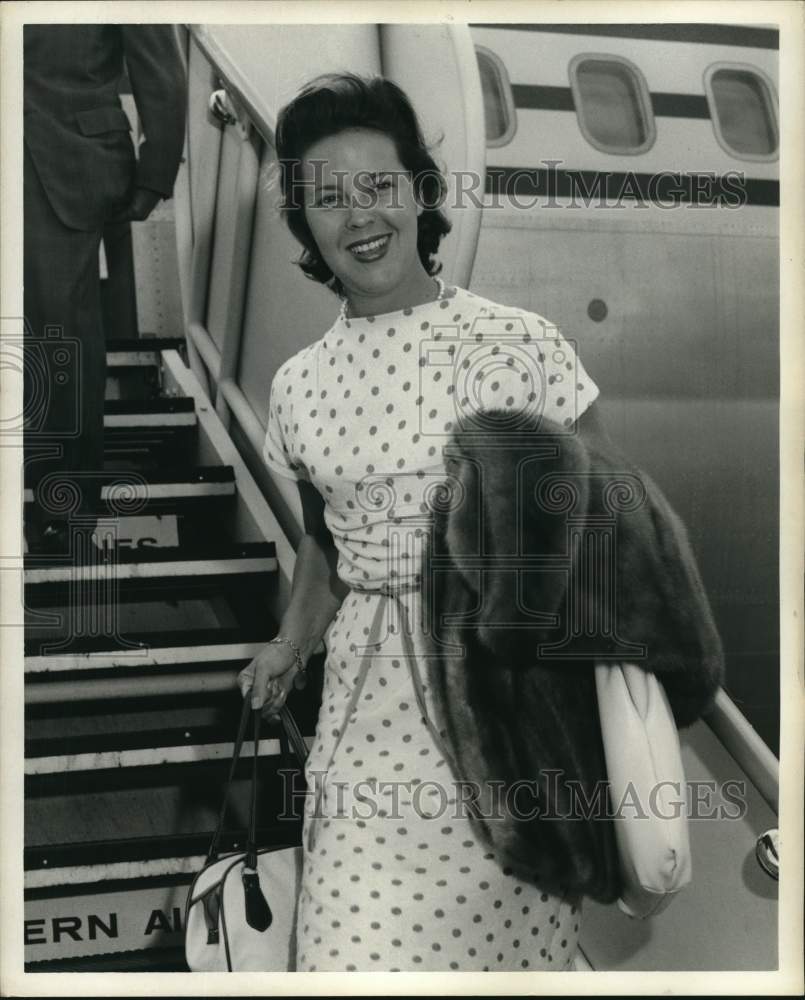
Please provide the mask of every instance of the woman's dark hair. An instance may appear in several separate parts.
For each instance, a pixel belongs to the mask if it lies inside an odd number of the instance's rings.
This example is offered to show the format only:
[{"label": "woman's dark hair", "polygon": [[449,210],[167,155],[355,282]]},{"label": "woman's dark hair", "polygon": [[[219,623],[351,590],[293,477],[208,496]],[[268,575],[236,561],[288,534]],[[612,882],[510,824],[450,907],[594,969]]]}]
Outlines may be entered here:
[{"label": "woman's dark hair", "polygon": [[416,115],[407,96],[396,84],[382,77],[365,78],[351,73],[323,74],[309,82],[296,97],[279,112],[275,133],[276,152],[280,168],[282,210],[290,229],[304,248],[298,264],[309,278],[326,284],[338,294],[343,294],[343,286],[321,257],[305,217],[305,188],[298,167],[306,151],[317,141],[348,129],[361,128],[381,132],[393,139],[399,160],[412,177],[414,194],[423,209],[418,218],[417,248],[421,260],[428,274],[436,274],[442,267],[434,258],[442,238],[452,226],[440,208],[446,193],[446,182],[425,144]]}]

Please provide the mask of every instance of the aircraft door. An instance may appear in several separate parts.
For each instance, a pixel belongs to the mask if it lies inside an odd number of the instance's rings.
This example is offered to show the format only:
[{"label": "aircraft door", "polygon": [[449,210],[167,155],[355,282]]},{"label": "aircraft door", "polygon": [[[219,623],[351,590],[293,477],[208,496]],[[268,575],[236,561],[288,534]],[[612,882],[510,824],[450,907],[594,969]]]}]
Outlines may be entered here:
[{"label": "aircraft door", "polygon": [[422,124],[426,142],[433,147],[434,160],[447,172],[448,196],[444,207],[454,229],[442,243],[439,255],[445,280],[463,287],[469,286],[480,229],[486,158],[484,112],[480,78],[470,28],[466,25],[434,25],[386,24],[379,27],[382,73],[398,84],[410,97]]}]

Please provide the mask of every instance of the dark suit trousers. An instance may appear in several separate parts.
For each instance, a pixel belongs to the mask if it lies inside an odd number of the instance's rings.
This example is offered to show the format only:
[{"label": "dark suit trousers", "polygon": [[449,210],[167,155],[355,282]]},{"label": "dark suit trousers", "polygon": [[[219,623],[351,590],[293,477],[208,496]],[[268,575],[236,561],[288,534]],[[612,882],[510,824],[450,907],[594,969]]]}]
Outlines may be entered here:
[{"label": "dark suit trousers", "polygon": [[99,497],[103,464],[103,414],[106,362],[102,326],[98,253],[102,232],[70,229],[55,215],[27,149],[24,155],[24,306],[26,322],[25,405],[26,422],[25,449],[26,485],[35,488],[35,520],[41,525],[51,521],[63,521],[75,514],[94,517]]}]

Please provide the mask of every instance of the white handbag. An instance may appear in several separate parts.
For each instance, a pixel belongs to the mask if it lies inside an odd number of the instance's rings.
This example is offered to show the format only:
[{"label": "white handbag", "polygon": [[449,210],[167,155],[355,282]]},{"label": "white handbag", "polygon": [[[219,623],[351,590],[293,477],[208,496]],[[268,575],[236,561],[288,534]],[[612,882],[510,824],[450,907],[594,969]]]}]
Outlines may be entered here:
[{"label": "white handbag", "polygon": [[[245,971],[293,971],[295,962],[295,920],[302,868],[302,846],[256,848],[257,770],[261,710],[251,710],[249,700],[245,699],[219,821],[204,867],[191,884],[186,903],[185,922],[185,955],[188,966],[192,972]],[[254,761],[252,771],[252,790],[247,851],[218,855],[218,848],[229,795],[250,714],[254,717]],[[284,706],[280,713],[282,724],[280,739],[284,753],[292,748],[300,768],[305,764],[306,746],[290,712]]]},{"label": "white handbag", "polygon": [[625,890],[618,902],[620,909],[630,917],[642,919],[659,913],[681,889],[691,881],[692,869],[688,826],[685,778],[677,729],[664,688],[655,675],[633,664],[613,665],[598,662],[594,669],[611,802],[616,811],[615,832]]}]

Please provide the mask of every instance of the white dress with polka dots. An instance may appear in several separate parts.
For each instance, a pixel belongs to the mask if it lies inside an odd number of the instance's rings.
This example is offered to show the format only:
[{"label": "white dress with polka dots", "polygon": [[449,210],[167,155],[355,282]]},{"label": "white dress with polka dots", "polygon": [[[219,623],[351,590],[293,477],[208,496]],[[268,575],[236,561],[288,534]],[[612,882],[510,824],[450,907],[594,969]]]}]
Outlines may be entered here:
[{"label": "white dress with polka dots", "polygon": [[[301,971],[561,970],[570,967],[579,935],[580,901],[576,896],[549,894],[538,886],[539,857],[534,859],[534,881],[521,879],[505,868],[478,838],[455,793],[454,779],[418,709],[401,635],[404,626],[396,602],[376,592],[383,585],[401,588],[416,653],[423,652],[417,586],[434,493],[445,478],[442,451],[459,416],[490,408],[545,415],[560,425],[570,426],[599,394],[571,347],[551,324],[536,314],[495,304],[461,289],[449,289],[439,301],[375,317],[337,321],[322,339],[297,353],[278,371],[272,386],[264,460],[278,475],[311,481],[326,500],[325,519],[337,547],[339,576],[353,587],[328,630],[323,698],[313,745],[306,768],[305,862],[298,914],[297,968]],[[425,697],[431,719],[435,715],[425,684]]]}]

